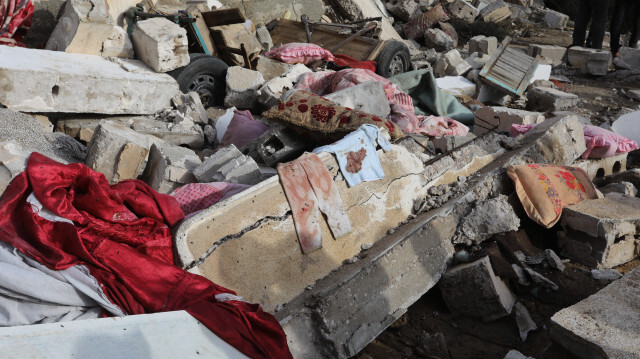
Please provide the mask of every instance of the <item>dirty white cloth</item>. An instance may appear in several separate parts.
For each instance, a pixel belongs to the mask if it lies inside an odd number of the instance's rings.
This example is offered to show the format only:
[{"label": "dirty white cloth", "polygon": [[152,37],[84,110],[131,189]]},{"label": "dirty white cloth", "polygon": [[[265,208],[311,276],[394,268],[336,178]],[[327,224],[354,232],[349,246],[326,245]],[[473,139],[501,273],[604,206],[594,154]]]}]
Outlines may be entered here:
[{"label": "dirty white cloth", "polygon": [[352,229],[350,222],[340,195],[326,167],[316,154],[306,153],[292,162],[278,164],[277,169],[285,193],[292,210],[292,214],[300,245],[304,254],[322,247],[322,234],[320,224],[320,211],[326,215],[328,225],[336,239],[349,233]]},{"label": "dirty white cloth", "polygon": [[[8,243],[0,242],[0,326],[11,326],[57,322],[85,319],[98,318],[103,308],[115,316],[125,316],[124,312],[108,300],[98,283],[85,266],[78,265],[59,271],[52,270],[23,254]],[[70,222],[43,208],[39,201],[31,194],[27,200],[32,206],[34,211],[44,218],[54,221]]]},{"label": "dirty white cloth", "polygon": [[332,144],[314,149],[313,153],[330,152],[335,154],[342,173],[349,186],[352,187],[363,181],[372,181],[381,179],[385,177],[380,161],[376,152],[376,141],[384,151],[388,151],[392,150],[391,144],[387,140],[381,133],[378,127],[368,124],[364,124],[355,131],[347,135],[343,139]]}]

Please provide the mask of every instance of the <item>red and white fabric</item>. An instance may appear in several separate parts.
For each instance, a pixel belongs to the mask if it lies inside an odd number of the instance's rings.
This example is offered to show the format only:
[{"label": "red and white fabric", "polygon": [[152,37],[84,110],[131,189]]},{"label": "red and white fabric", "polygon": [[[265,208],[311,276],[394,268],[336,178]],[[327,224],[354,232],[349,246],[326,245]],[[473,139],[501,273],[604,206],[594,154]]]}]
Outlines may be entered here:
[{"label": "red and white fabric", "polygon": [[[241,301],[233,291],[219,286],[205,278],[188,272],[174,265],[171,227],[176,225],[184,216],[175,198],[155,191],[141,180],[126,180],[110,186],[104,175],[96,172],[81,164],[63,165],[37,153],[32,153],[26,170],[11,182],[0,201],[0,239],[52,270],[61,270],[82,264],[98,282],[108,299],[128,315],[181,310],[187,311],[225,341],[251,358],[291,358],[285,335],[276,319],[256,305]],[[27,199],[32,193],[51,214],[69,221],[53,221],[36,214]],[[126,219],[125,212],[135,213],[136,219]]]},{"label": "red and white fabric", "polygon": [[175,190],[171,194],[178,202],[186,217],[193,215],[202,210],[210,207],[219,202],[245,190],[246,189],[252,187],[248,185],[221,182],[213,182],[209,183],[193,183],[182,186]]},{"label": "red and white fabric", "polygon": [[296,85],[296,89],[312,92],[317,95],[322,96],[353,86],[367,82],[374,81],[382,83],[391,111],[389,119],[398,125],[404,132],[420,134],[437,137],[444,135],[463,136],[467,134],[469,129],[461,123],[452,119],[429,116],[416,115],[412,98],[389,80],[369,70],[363,69],[346,69],[337,72],[327,71],[313,72],[304,74]]},{"label": "red and white fabric", "polygon": [[0,45],[27,47],[21,42],[26,32],[30,27],[32,22],[34,7],[32,0],[0,0]]}]

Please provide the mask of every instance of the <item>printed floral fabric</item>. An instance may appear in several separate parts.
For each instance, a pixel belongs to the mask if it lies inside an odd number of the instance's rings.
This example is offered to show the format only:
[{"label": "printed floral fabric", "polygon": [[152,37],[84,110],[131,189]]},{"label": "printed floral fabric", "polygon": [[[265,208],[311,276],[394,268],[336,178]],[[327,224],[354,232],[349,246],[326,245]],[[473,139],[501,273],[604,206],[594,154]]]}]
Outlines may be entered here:
[{"label": "printed floral fabric", "polygon": [[587,199],[598,199],[596,189],[582,168],[572,167],[566,167],[544,164],[529,164],[509,167],[507,171],[508,176],[513,180],[519,198],[528,216],[537,223],[547,228],[551,228],[560,218],[563,208]]},{"label": "printed floral fabric", "polygon": [[337,105],[332,102],[321,97],[305,91],[296,91],[285,101],[263,113],[263,117],[284,122],[311,137],[315,142],[322,143],[332,142],[357,129],[363,124],[372,124],[380,128],[387,128],[392,138],[399,138],[404,135],[401,129],[391,121],[380,117]]},{"label": "printed floral fabric", "polygon": [[31,0],[0,0],[0,45],[27,47],[21,42],[27,30],[30,28],[33,16],[34,6]]},{"label": "printed floral fabric", "polygon": [[416,115],[412,98],[395,84],[385,78],[365,69],[346,69],[336,72],[329,71],[313,72],[304,74],[296,86],[296,89],[310,92],[319,96],[323,96],[338,91],[363,83],[373,81],[382,83],[391,111],[389,119],[399,127],[403,132],[419,134],[436,137],[440,137],[444,135],[463,136],[467,134],[469,129],[461,123],[451,118]]}]

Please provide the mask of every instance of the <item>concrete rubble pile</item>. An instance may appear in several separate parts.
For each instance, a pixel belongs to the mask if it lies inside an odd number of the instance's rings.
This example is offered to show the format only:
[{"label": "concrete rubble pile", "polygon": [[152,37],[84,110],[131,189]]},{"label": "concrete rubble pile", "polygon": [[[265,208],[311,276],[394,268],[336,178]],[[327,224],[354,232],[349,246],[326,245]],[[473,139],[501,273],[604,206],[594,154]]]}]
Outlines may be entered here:
[{"label": "concrete rubble pile", "polygon": [[[215,295],[215,302],[256,302],[285,337],[292,358],[373,358],[389,327],[396,336],[420,298],[435,296],[459,333],[473,331],[478,340],[492,337],[480,328],[498,328],[503,338],[496,358],[527,358],[570,353],[580,358],[611,357],[640,358],[636,345],[640,332],[628,319],[640,297],[635,285],[640,247],[640,87],[621,89],[630,106],[604,109],[592,116],[580,87],[627,78],[640,80],[640,50],[624,46],[615,60],[609,51],[540,41],[534,31],[569,37],[573,23],[569,16],[531,0],[423,0],[189,1],[67,0],[54,11],[36,2],[33,37],[48,40],[37,46],[0,46],[0,190],[24,185],[24,175],[35,152],[73,168],[89,168],[113,186],[132,183],[172,203],[185,218],[161,230],[172,238],[173,266],[236,292]],[[148,328],[156,323],[177,323],[207,350],[235,358],[251,356],[242,340],[226,343],[190,314],[151,313],[110,322],[98,318],[95,336],[134,327],[136,340],[158,340],[158,332]],[[18,355],[21,346],[47,347],[53,341],[55,352],[81,356],[73,341],[94,329],[81,324],[22,327],[0,317],[0,332],[9,341],[29,335],[35,339],[5,346],[0,358]],[[404,357],[461,358],[455,334],[421,328],[420,343],[405,348]],[[72,223],[45,206],[51,200],[26,199],[46,220]],[[43,28],[38,15],[55,11],[56,27]],[[127,207],[112,220],[130,220],[140,214]],[[563,299],[582,280],[589,289]],[[190,335],[174,343],[189,352]],[[72,320],[61,316],[22,324]],[[126,349],[113,357],[133,357],[140,353]],[[170,349],[153,352],[157,357],[176,356]],[[57,354],[38,349],[42,357],[55,358]],[[100,291],[95,295],[108,302],[111,294]],[[15,245],[0,232],[0,244]],[[11,248],[25,258],[34,252]],[[12,291],[0,281],[0,293]]]}]

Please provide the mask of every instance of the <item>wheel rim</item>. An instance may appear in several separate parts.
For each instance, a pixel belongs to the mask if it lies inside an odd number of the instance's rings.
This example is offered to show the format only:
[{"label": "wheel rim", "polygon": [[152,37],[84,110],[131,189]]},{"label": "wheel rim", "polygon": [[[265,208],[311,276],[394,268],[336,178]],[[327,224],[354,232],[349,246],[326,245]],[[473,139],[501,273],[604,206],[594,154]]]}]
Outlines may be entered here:
[{"label": "wheel rim", "polygon": [[389,71],[391,75],[395,75],[403,73],[405,68],[404,64],[404,60],[402,56],[403,55],[397,54],[391,61],[389,67]]},{"label": "wheel rim", "polygon": [[215,90],[215,85],[216,81],[214,77],[206,74],[204,74],[196,77],[190,85],[189,83],[188,91],[195,91],[199,96],[203,105],[207,107],[213,106],[215,99],[214,100]]}]

